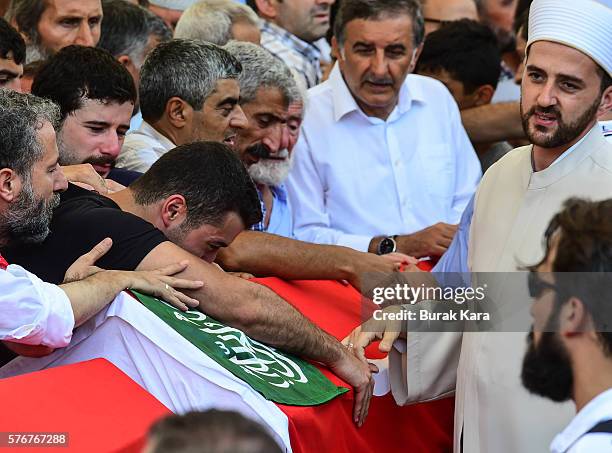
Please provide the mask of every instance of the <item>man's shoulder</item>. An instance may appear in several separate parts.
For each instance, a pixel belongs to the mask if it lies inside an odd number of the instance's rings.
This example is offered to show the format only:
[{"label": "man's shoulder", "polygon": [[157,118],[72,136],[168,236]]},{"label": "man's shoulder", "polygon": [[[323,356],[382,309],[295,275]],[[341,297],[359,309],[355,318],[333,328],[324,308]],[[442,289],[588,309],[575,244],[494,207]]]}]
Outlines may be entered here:
[{"label": "man's shoulder", "polygon": [[326,124],[332,124],[334,111],[333,92],[333,87],[330,80],[328,80],[308,90],[306,107],[304,117],[304,126],[307,128],[309,124],[314,122],[318,125],[324,118]]},{"label": "man's shoulder", "polygon": [[458,109],[456,102],[449,90],[443,83],[436,79],[418,74],[409,74],[404,82],[404,86],[409,90],[409,92],[425,101],[428,105],[436,107],[448,107],[449,105],[456,109]]}]

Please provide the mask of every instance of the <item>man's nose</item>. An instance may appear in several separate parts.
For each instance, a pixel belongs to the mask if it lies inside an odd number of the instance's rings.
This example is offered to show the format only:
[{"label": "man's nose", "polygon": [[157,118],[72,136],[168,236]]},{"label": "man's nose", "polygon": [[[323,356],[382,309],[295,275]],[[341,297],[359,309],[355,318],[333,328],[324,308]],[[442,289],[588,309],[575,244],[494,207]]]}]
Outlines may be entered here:
[{"label": "man's nose", "polygon": [[241,107],[237,105],[230,121],[230,126],[234,129],[244,129],[248,126],[248,121],[244,112]]},{"label": "man's nose", "polygon": [[93,34],[88,22],[84,20],[79,28],[77,36],[75,40],[74,44],[81,45],[87,47],[93,47],[95,44]]},{"label": "man's nose", "polygon": [[384,50],[376,50],[375,54],[372,57],[370,67],[373,74],[378,78],[385,78],[388,74],[388,66],[387,61],[384,54]]},{"label": "man's nose", "polygon": [[119,137],[117,133],[113,132],[109,132],[107,137],[104,142],[100,148],[100,152],[105,155],[109,155],[116,158],[119,154],[121,149],[121,145]]},{"label": "man's nose", "polygon": [[540,106],[545,107],[556,105],[557,103],[555,84],[554,80],[548,80],[541,88],[541,90],[537,97],[537,101]]}]

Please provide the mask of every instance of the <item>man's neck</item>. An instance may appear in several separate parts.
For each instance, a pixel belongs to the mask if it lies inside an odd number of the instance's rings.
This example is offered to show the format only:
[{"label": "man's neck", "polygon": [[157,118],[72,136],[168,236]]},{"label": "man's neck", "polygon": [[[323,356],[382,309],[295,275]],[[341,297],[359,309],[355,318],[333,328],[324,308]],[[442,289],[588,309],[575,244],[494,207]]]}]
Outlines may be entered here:
[{"label": "man's neck", "polygon": [[180,139],[180,134],[162,119],[158,121],[153,123],[149,123],[152,128],[160,134],[167,138],[171,142],[176,146],[178,146],[182,143]]},{"label": "man's neck", "polygon": [[582,354],[576,354],[576,360],[573,360],[573,371],[574,375],[573,390],[573,396],[577,413],[592,400],[605,391],[612,388],[612,360],[604,355],[599,346],[596,346],[596,351],[578,351]]},{"label": "man's neck", "polygon": [[157,226],[156,223],[156,219],[154,215],[148,207],[140,205],[135,202],[134,195],[130,188],[126,188],[126,189],[106,195],[109,198],[115,202],[119,206],[122,211],[130,213],[137,216],[150,223]]},{"label": "man's neck", "polygon": [[588,134],[591,130],[595,123],[594,120],[579,136],[570,142],[558,147],[552,148],[545,148],[534,144],[532,153],[534,170],[536,172],[544,170],[554,163],[562,154],[572,147]]}]

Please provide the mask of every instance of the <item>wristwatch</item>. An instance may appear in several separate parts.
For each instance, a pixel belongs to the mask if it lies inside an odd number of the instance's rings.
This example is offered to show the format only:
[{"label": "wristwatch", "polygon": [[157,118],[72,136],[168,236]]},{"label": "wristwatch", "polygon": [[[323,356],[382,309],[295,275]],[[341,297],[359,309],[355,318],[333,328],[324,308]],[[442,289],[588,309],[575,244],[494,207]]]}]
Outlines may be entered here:
[{"label": "wristwatch", "polygon": [[398,236],[387,237],[382,239],[378,245],[377,250],[377,255],[382,255],[391,253],[396,252],[397,248],[396,237]]}]

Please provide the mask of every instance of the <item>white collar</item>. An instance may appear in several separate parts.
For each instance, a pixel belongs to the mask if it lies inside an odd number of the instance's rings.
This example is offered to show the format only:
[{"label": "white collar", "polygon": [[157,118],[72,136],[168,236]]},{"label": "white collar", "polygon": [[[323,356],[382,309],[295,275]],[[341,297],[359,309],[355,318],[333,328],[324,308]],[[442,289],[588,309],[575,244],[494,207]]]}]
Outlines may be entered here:
[{"label": "white collar", "polygon": [[[362,114],[372,122],[382,122],[377,118],[372,118],[365,115],[358,105],[347,85],[340,70],[338,62],[333,68],[328,81],[332,88],[332,93],[334,112],[334,120],[338,122],[346,115],[356,111]],[[394,110],[387,120],[389,122],[393,121],[397,113],[401,115],[410,110],[413,101],[418,102],[426,102],[421,85],[415,82],[413,76],[409,74],[401,87],[397,104]]]},{"label": "white collar", "polygon": [[600,422],[612,419],[612,388],[600,394],[592,400],[580,410],[565,429],[555,437],[550,447],[552,452],[566,452],[575,442],[592,428]]},{"label": "white collar", "polygon": [[157,141],[167,152],[173,149],[177,146],[168,138],[164,135],[158,131],[151,125],[147,121],[143,121],[143,122],[139,128],[138,131],[145,135],[150,137]]}]

